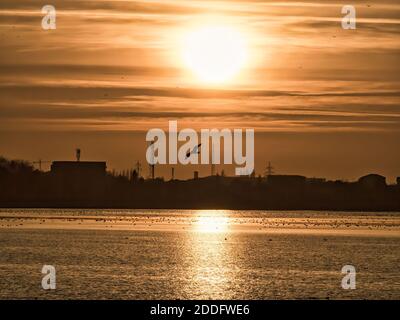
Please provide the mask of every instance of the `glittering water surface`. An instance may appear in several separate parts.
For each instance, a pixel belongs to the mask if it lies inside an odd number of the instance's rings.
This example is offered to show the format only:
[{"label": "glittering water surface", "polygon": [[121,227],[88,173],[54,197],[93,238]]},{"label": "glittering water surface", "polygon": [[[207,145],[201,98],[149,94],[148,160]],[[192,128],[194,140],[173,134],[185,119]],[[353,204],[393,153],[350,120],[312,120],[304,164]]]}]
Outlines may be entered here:
[{"label": "glittering water surface", "polygon": [[[331,299],[365,298],[384,299],[400,299],[400,213],[292,212],[250,211],[120,210],[21,210],[1,209],[0,214],[0,298],[99,299]],[[57,290],[47,292],[41,288],[41,269],[44,264],[55,265],[57,274]],[[342,267],[349,264],[357,269],[356,290],[345,290],[341,289]]]}]

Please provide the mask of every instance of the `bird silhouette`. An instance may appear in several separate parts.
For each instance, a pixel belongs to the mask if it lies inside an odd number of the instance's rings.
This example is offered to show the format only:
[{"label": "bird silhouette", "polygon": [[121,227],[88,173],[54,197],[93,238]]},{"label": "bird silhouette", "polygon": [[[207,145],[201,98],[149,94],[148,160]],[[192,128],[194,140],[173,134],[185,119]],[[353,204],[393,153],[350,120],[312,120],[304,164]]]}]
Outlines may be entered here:
[{"label": "bird silhouette", "polygon": [[200,152],[199,148],[201,147],[201,144],[199,144],[193,148],[194,149],[190,151],[190,149],[186,154],[186,159],[190,157],[193,154],[199,154]]}]

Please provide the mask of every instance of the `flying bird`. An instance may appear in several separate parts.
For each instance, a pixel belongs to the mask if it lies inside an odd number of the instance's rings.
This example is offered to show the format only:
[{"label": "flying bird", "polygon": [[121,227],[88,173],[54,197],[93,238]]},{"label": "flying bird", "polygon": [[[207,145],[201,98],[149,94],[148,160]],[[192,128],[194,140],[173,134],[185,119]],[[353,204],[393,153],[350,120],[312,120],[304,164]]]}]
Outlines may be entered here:
[{"label": "flying bird", "polygon": [[193,154],[199,154],[200,152],[199,148],[201,147],[201,144],[198,144],[198,145],[194,147],[192,151],[189,150],[186,154],[186,159],[190,157]]}]

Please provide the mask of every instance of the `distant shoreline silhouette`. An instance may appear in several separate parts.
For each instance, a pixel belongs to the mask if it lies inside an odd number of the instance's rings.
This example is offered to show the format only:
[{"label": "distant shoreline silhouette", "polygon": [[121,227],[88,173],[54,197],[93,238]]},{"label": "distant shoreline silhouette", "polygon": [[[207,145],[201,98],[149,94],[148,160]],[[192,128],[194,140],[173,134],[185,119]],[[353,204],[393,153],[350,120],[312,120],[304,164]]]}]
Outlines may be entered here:
[{"label": "distant shoreline silhouette", "polygon": [[255,210],[318,210],[341,211],[400,211],[400,178],[397,185],[387,185],[385,177],[376,174],[372,174],[362,177],[357,182],[329,181],[295,175],[268,175],[264,177],[227,177],[218,175],[187,180],[144,179],[134,170],[122,175],[117,175],[106,171],[106,162],[57,161],[52,163],[50,172],[37,171],[27,162],[0,158],[0,208],[62,208],[159,209],[218,209]]}]

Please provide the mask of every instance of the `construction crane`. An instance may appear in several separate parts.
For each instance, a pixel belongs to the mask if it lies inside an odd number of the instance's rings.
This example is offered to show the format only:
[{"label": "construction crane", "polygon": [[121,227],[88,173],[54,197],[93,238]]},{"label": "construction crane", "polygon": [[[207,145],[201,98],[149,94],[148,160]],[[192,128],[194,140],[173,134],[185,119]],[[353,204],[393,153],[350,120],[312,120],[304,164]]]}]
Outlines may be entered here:
[{"label": "construction crane", "polygon": [[216,168],[214,161],[215,154],[214,151],[214,146],[212,143],[212,148],[211,163],[211,176],[214,176],[215,174],[215,166]]},{"label": "construction crane", "polygon": [[136,165],[136,171],[139,178],[141,177],[141,174],[142,166],[139,160],[138,162],[137,160]]},{"label": "construction crane", "polygon": [[271,162],[268,162],[268,165],[265,172],[265,176],[267,177],[274,174],[274,167],[272,167]]},{"label": "construction crane", "polygon": [[155,172],[154,155],[154,148],[155,140],[154,140],[150,142],[150,146],[152,151],[151,156],[151,164],[149,164],[150,178],[150,179],[154,180],[155,178]]},{"label": "construction crane", "polygon": [[211,176],[214,176],[215,174],[215,164],[213,163],[211,163]]}]

